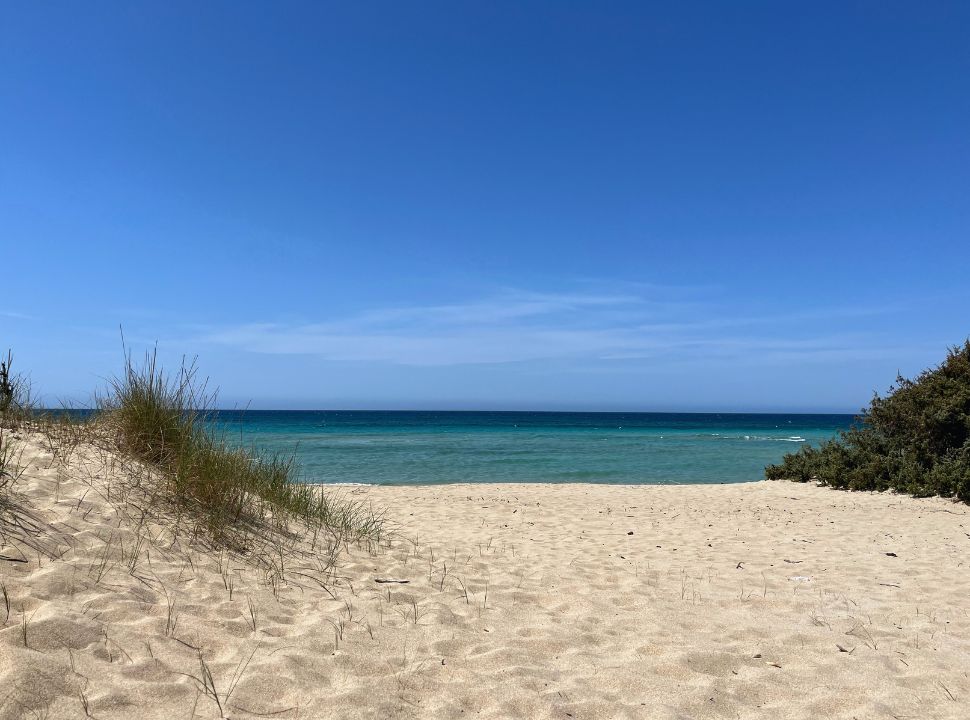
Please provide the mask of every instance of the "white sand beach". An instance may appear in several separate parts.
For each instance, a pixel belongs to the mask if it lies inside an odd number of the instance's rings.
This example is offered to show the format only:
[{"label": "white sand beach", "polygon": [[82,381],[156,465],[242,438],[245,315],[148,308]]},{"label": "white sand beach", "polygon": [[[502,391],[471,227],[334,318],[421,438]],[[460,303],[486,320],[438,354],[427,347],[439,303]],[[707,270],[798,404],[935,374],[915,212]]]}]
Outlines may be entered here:
[{"label": "white sand beach", "polygon": [[618,718],[966,718],[970,709],[970,507],[947,500],[845,492],[786,482],[691,486],[471,485],[348,488],[340,491],[387,509],[389,541],[344,548],[332,567],[320,541],[294,540],[272,568],[171,535],[157,518],[146,520],[112,457],[89,446],[55,459],[42,436],[22,433],[24,471],[5,506],[0,573],[7,600],[0,605],[0,718]]}]

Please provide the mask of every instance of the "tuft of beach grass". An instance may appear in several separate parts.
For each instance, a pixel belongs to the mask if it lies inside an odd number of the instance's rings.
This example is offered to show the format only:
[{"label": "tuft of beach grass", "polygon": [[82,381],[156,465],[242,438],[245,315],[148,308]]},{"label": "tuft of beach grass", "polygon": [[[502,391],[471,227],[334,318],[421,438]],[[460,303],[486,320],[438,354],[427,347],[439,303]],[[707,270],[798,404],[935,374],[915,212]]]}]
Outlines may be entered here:
[{"label": "tuft of beach grass", "polygon": [[208,391],[206,381],[198,381],[195,363],[183,363],[174,374],[168,374],[159,366],[156,353],[151,351],[139,365],[127,354],[124,373],[110,381],[107,393],[98,399],[99,412],[123,452],[160,470],[166,496],[179,510],[193,516],[213,540],[231,542],[240,528],[265,527],[284,529],[294,521],[315,532],[324,529],[341,542],[380,538],[384,519],[365,505],[337,498],[319,487],[299,482],[293,459],[279,454],[264,455],[233,445],[215,431],[215,394]]}]

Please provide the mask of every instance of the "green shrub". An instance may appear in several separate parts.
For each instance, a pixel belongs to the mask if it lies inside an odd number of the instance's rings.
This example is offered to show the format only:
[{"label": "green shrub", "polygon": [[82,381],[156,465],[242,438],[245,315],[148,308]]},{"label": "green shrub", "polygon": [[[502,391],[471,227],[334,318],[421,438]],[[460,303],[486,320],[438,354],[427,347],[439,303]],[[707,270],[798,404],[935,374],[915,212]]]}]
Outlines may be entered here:
[{"label": "green shrub", "polygon": [[970,343],[969,339],[963,345],[952,348],[941,365],[925,371],[914,380],[900,377],[885,397],[876,396],[851,429],[840,434],[840,439],[824,443],[818,449],[807,446],[785,457],[780,464],[765,467],[767,479],[815,480],[824,485],[855,490],[895,490],[918,496],[955,496],[970,503]]},{"label": "green shrub", "polygon": [[6,360],[0,361],[0,412],[6,412],[14,400],[14,387],[11,376],[12,354],[8,351]]},{"label": "green shrub", "polygon": [[12,352],[8,351],[5,359],[0,356],[0,424],[10,427],[14,427],[23,422],[29,415],[32,408],[31,390],[29,380],[22,375],[16,374],[12,371],[13,361]]}]

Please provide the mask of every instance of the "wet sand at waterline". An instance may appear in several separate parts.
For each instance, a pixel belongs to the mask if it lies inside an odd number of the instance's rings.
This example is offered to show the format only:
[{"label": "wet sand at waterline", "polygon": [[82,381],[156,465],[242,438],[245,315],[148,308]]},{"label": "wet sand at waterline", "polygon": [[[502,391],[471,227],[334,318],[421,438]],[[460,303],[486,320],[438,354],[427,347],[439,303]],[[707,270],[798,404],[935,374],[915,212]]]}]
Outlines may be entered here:
[{"label": "wet sand at waterline", "polygon": [[39,435],[22,435],[24,471],[5,508],[0,569],[7,600],[0,605],[0,718],[213,718],[465,717],[584,718],[962,718],[970,715],[970,508],[947,500],[845,492],[785,482],[690,486],[557,484],[493,484],[343,488],[341,494],[386,509],[388,539],[342,548],[332,563],[323,538],[293,538],[274,562],[252,560],[171,534],[157,517],[146,522],[135,495],[125,491],[124,469],[103,452],[82,445],[66,457],[53,458]]}]

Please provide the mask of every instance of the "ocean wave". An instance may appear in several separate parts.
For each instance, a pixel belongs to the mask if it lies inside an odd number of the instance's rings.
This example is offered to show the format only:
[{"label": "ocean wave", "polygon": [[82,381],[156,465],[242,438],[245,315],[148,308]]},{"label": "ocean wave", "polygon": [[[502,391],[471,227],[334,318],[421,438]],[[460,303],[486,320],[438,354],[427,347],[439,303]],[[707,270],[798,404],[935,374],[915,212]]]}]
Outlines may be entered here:
[{"label": "ocean wave", "polygon": [[[721,440],[767,441],[790,442],[807,442],[807,439],[801,436],[777,437],[761,435],[752,435],[748,434],[740,435],[733,435],[714,433],[710,437]],[[705,437],[703,436],[693,436],[696,437]]]}]

